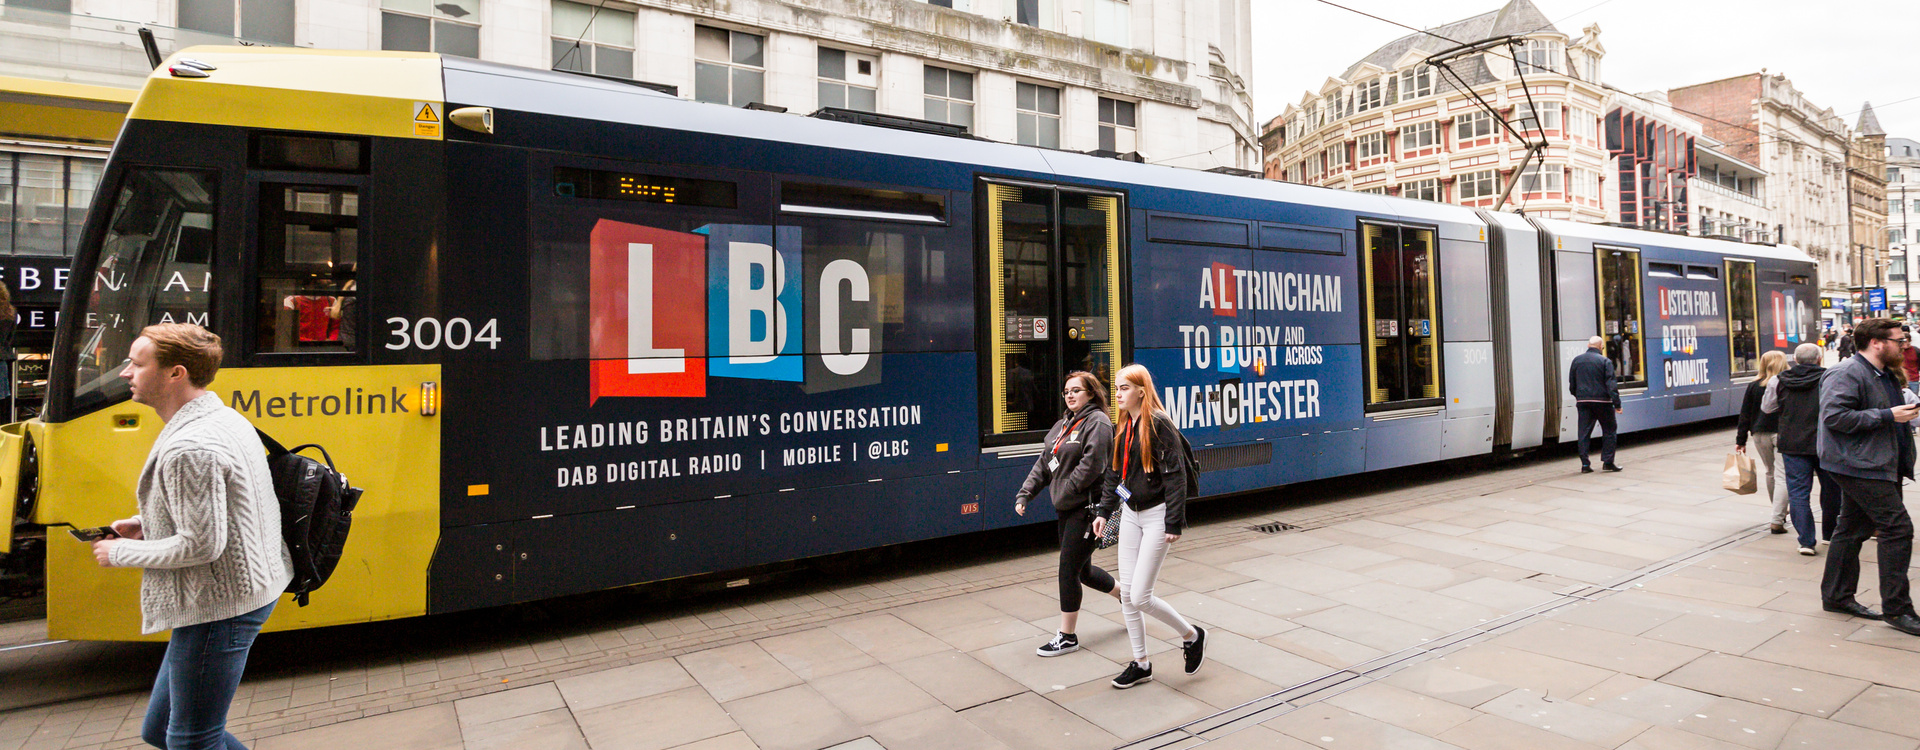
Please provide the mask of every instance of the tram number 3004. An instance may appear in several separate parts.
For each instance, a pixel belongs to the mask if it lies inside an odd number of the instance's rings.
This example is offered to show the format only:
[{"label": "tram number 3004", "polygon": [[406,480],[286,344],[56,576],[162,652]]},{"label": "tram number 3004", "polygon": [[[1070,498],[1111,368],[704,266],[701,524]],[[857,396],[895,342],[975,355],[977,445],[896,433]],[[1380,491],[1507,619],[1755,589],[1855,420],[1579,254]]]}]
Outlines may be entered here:
[{"label": "tram number 3004", "polygon": [[424,350],[434,350],[444,345],[447,349],[461,350],[473,345],[484,343],[491,349],[496,349],[500,340],[497,330],[497,319],[487,319],[476,331],[472,322],[458,317],[447,320],[443,325],[440,319],[429,317],[410,320],[403,317],[391,317],[386,322],[394,327],[391,332],[393,339],[384,346],[390,350],[402,350],[413,348]]}]

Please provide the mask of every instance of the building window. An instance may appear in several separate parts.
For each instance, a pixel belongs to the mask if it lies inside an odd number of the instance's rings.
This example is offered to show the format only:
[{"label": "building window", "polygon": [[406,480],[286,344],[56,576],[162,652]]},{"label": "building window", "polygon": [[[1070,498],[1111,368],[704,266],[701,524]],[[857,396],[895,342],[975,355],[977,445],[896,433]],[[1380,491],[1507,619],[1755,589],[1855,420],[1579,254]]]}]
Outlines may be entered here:
[{"label": "building window", "polygon": [[1638,387],[1646,384],[1644,340],[1641,317],[1640,252],[1633,250],[1595,247],[1599,291],[1601,335],[1605,338],[1606,355],[1614,362],[1620,387]]},{"label": "building window", "polygon": [[1515,106],[1509,121],[1518,130],[1525,132],[1529,131],[1560,130],[1560,105],[1548,103],[1537,106],[1523,103]]},{"label": "building window", "polygon": [[1021,144],[1055,148],[1060,148],[1060,89],[1056,88],[1023,82],[1018,82],[1016,92],[1017,142]]},{"label": "building window", "polygon": [[1399,97],[1401,101],[1429,95],[1433,92],[1434,78],[1432,66],[1422,64],[1399,73]]},{"label": "building window", "polygon": [[1540,192],[1557,193],[1562,191],[1563,166],[1536,162],[1529,165],[1521,177],[1520,191],[1524,193],[1533,193]]},{"label": "building window", "polygon": [[970,0],[924,0],[927,4],[948,8],[965,12],[970,10]]},{"label": "building window", "polygon": [[1364,194],[1385,195],[1387,189],[1383,186],[1379,187],[1362,188],[1355,191],[1355,192]]},{"label": "building window", "polygon": [[1887,229],[1888,244],[1900,244],[1905,242],[1905,229],[1896,227]]},{"label": "building window", "polygon": [[635,13],[611,8],[598,8],[566,0],[554,0],[552,7],[552,68],[623,78],[633,78],[633,70],[636,18]]},{"label": "building window", "polygon": [[924,69],[925,119],[963,126],[972,129],[974,103],[974,74],[926,65]]},{"label": "building window", "polygon": [[1302,162],[1297,162],[1287,167],[1285,181],[1296,183],[1304,183],[1305,165],[1303,160]]},{"label": "building window", "polygon": [[1437,202],[1441,201],[1440,185],[1437,178],[1419,180],[1406,183],[1401,186],[1400,197]]},{"label": "building window", "polygon": [[18,255],[71,256],[78,244],[87,211],[96,191],[105,163],[100,159],[0,152],[0,253]]},{"label": "building window", "polygon": [[1456,142],[1465,141],[1491,136],[1495,132],[1493,119],[1488,113],[1481,111],[1476,111],[1459,115],[1456,119],[1455,127],[1456,133]]},{"label": "building window", "polygon": [[877,111],[877,57],[823,47],[818,49],[817,57],[818,75],[818,106],[823,107],[846,108],[870,112]]},{"label": "building window", "polygon": [[1599,198],[1599,173],[1593,170],[1575,169],[1572,172],[1572,197],[1598,202]]},{"label": "building window", "polygon": [[479,0],[449,0],[431,3],[427,0],[382,0],[382,49],[430,52],[479,58]]},{"label": "building window", "polygon": [[1383,103],[1383,83],[1379,77],[1354,87],[1354,111],[1363,112],[1380,107]]},{"label": "building window", "polygon": [[[218,35],[290,45],[294,43],[295,13],[295,0],[184,0],[179,0],[177,8],[177,25],[181,28],[206,32]],[[421,5],[424,13],[424,1]]]},{"label": "building window", "polygon": [[1357,140],[1356,151],[1356,159],[1361,160],[1386,155],[1386,136],[1381,131],[1360,136]]},{"label": "building window", "polygon": [[1458,190],[1458,199],[1467,200],[1494,196],[1498,194],[1498,182],[1496,170],[1484,170],[1462,174],[1457,178]]},{"label": "building window", "polygon": [[1136,103],[1100,97],[1099,102],[1099,149],[1123,154],[1137,151]]},{"label": "building window", "polygon": [[1598,121],[1596,116],[1590,112],[1577,108],[1571,109],[1568,116],[1567,131],[1569,136],[1578,137],[1597,142],[1598,138]]},{"label": "building window", "polygon": [[1094,14],[1091,38],[1097,42],[1123,48],[1132,47],[1131,26],[1132,5],[1126,0],[1092,0]]},{"label": "building window", "polygon": [[1346,146],[1342,144],[1337,144],[1325,150],[1324,159],[1328,171],[1347,168],[1349,162]]},{"label": "building window", "polygon": [[764,37],[757,35],[704,26],[695,26],[695,100],[737,106],[764,101]]},{"label": "building window", "polygon": [[1516,54],[1515,58],[1521,73],[1533,73],[1537,72],[1558,73],[1563,69],[1565,55],[1561,42],[1547,39],[1529,39]]},{"label": "building window", "polygon": [[1340,118],[1343,107],[1352,100],[1345,98],[1342,91],[1338,90],[1327,94],[1323,98],[1324,109],[1328,114],[1327,120],[1331,122]]},{"label": "building window", "polygon": [[1438,123],[1434,121],[1426,121],[1406,127],[1401,130],[1401,144],[1403,153],[1436,146],[1438,142]]}]

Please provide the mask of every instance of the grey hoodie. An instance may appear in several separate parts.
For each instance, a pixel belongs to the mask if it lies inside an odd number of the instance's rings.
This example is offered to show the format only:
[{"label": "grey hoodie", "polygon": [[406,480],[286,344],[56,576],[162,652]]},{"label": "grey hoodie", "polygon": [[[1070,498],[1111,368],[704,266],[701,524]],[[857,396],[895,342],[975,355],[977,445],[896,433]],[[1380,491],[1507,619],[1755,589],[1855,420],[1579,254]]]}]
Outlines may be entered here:
[{"label": "grey hoodie", "polygon": [[1035,495],[1043,485],[1049,489],[1056,513],[1089,507],[1095,500],[1110,461],[1113,427],[1110,418],[1098,405],[1090,404],[1080,411],[1067,414],[1051,428],[1043,443],[1043,449],[1016,497],[1016,502],[1023,502]]}]

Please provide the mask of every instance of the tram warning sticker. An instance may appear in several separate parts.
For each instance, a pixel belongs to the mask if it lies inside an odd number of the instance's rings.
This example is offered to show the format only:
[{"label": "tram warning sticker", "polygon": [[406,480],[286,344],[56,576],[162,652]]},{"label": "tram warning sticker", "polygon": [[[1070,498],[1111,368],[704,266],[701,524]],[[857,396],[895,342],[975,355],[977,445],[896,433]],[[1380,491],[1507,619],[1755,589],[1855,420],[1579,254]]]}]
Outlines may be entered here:
[{"label": "tram warning sticker", "polygon": [[441,137],[442,119],[433,102],[415,101],[413,105],[413,124],[415,136],[423,137]]}]

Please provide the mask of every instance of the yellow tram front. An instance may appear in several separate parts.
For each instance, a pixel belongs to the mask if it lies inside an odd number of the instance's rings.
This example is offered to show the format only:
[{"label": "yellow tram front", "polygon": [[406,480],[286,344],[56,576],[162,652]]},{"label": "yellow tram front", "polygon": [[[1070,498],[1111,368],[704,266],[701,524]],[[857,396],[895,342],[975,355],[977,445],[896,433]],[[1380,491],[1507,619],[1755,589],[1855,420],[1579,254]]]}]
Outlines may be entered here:
[{"label": "yellow tram front", "polygon": [[437,55],[410,53],[332,53],[254,48],[193,48],[155,70],[133,105],[90,214],[61,307],[45,410],[40,418],[0,428],[0,513],[15,534],[0,539],[0,554],[44,535],[49,637],[62,639],[138,640],[140,571],[101,568],[66,528],[96,527],[136,513],[136,479],[162,424],[150,408],[133,403],[120,373],[131,342],[146,325],[164,322],[202,323],[223,337],[227,357],[210,390],[284,444],[321,443],[354,484],[366,489],[345,554],[329,585],[305,607],[277,607],[267,630],[311,627],[421,615],[427,611],[427,573],[440,528],[440,367],[427,352],[379,352],[367,300],[432,298],[443,211],[441,62]]}]

